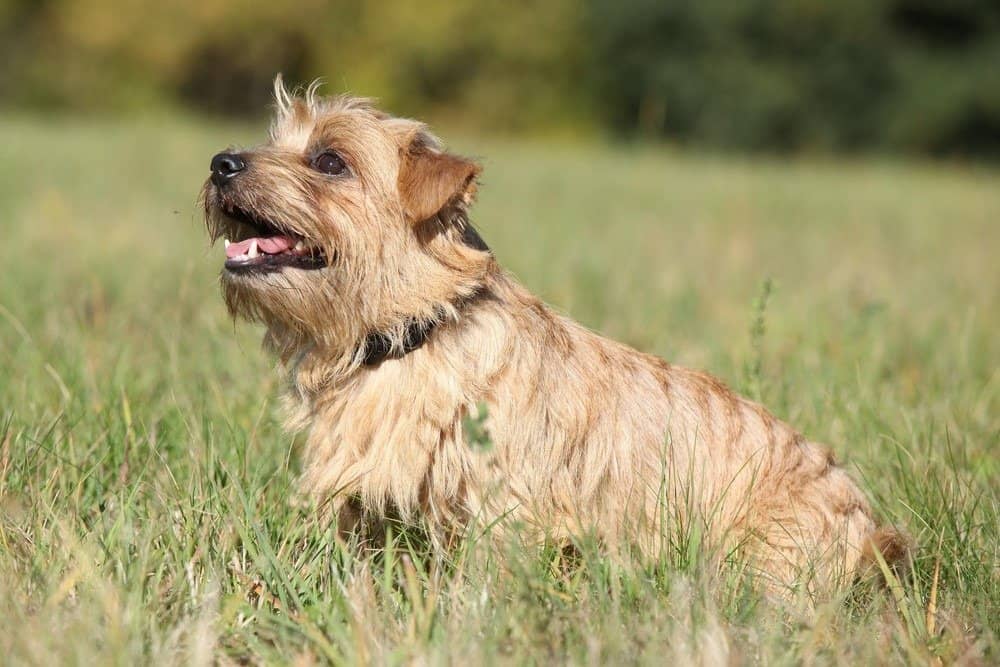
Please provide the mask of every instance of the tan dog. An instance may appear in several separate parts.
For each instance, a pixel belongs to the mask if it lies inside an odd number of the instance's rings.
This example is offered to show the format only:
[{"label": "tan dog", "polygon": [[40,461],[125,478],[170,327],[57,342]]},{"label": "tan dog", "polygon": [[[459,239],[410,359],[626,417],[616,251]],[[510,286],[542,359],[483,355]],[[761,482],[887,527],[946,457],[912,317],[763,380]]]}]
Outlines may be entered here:
[{"label": "tan dog", "polygon": [[[823,447],[808,441],[759,405],[739,397],[709,375],[679,367],[601,337],[553,311],[503,271],[467,220],[480,166],[442,150],[423,124],[383,114],[365,100],[349,97],[317,98],[314,87],[298,98],[291,95],[276,81],[277,112],[267,144],[246,152],[217,154],[203,196],[211,238],[228,240],[222,288],[231,313],[266,325],[265,344],[290,372],[287,428],[308,430],[301,483],[307,493],[347,518],[420,515],[445,535],[478,519],[488,523],[501,516],[555,540],[590,530],[606,545],[627,544],[655,557],[670,526],[697,524],[717,545],[741,550],[772,584],[830,585],[854,578],[875,547],[891,561],[903,555],[906,542],[892,529],[877,530],[866,497]],[[491,448],[472,448],[463,432],[463,421],[485,403]]]}]

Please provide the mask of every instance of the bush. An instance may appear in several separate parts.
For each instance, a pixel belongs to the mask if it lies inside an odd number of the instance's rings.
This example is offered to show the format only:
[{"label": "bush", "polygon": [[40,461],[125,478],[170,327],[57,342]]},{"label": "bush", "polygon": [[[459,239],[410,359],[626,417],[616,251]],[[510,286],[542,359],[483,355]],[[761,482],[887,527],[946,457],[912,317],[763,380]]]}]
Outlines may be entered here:
[{"label": "bush", "polygon": [[748,149],[792,150],[806,147],[847,151],[876,148],[938,154],[1000,156],[1000,92],[989,64],[1000,56],[1000,5],[986,0],[963,0],[947,3],[919,0],[680,0],[675,2],[588,0],[595,67],[594,87],[599,93],[606,123],[621,133],[672,137],[687,142]]}]

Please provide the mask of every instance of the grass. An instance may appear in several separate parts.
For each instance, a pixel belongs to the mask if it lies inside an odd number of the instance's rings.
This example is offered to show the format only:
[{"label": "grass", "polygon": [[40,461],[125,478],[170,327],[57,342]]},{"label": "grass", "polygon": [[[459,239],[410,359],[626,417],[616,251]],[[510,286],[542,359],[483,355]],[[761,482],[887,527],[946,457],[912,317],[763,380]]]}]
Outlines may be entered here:
[{"label": "grass", "polygon": [[544,299],[598,330],[679,363],[706,368],[767,404],[814,439],[828,442],[869,489],[879,514],[906,529],[920,542],[912,575],[894,583],[891,594],[831,600],[808,612],[760,599],[731,573],[714,571],[691,534],[657,567],[622,568],[585,545],[574,563],[547,549],[522,546],[495,553],[471,539],[453,554],[432,553],[406,526],[393,533],[383,553],[358,554],[291,501],[296,466],[294,439],[282,433],[274,412],[279,376],[259,348],[260,330],[227,320],[215,284],[221,250],[209,250],[193,200],[212,153],[232,140],[253,141],[257,129],[172,120],[123,123],[0,118],[0,229],[0,653],[13,664],[409,662],[730,664],[986,663],[1000,661],[1000,271],[1000,189],[995,171],[878,162],[748,161],[647,150],[467,142],[465,149],[484,156],[486,171],[475,219],[502,261]]}]

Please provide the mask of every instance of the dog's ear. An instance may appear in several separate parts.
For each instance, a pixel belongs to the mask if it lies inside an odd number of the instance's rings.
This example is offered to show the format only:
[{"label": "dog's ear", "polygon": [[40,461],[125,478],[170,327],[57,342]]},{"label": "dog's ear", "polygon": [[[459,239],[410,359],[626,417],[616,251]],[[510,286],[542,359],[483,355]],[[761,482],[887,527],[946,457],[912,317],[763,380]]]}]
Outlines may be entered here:
[{"label": "dog's ear", "polygon": [[438,150],[423,134],[419,132],[403,151],[398,181],[398,187],[405,216],[414,225],[433,217],[453,203],[471,204],[476,188],[475,180],[481,171],[480,165],[468,159]]}]

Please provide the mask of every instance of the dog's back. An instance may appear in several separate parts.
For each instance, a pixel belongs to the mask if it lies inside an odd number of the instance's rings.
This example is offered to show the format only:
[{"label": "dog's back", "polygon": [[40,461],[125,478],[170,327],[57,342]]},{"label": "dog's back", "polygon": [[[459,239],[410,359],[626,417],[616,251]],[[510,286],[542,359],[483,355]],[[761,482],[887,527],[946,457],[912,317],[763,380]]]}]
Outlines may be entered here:
[{"label": "dog's back", "polygon": [[[304,481],[318,499],[357,497],[378,516],[389,508],[405,516],[427,516],[449,531],[473,518],[495,526],[516,525],[555,540],[594,531],[604,543],[637,546],[650,558],[672,545],[666,536],[696,522],[706,537],[704,546],[725,554],[742,553],[770,589],[804,583],[816,590],[828,590],[859,575],[876,547],[889,561],[905,557],[905,541],[889,529],[878,530],[866,497],[826,449],[807,440],[756,403],[737,396],[712,376],[673,365],[601,337],[554,313],[501,272],[496,274],[482,297],[436,331],[433,339],[404,357],[381,365],[338,389],[336,400],[309,407],[311,428]],[[488,449],[470,448],[462,431],[463,421],[480,403],[487,406]]]}]

